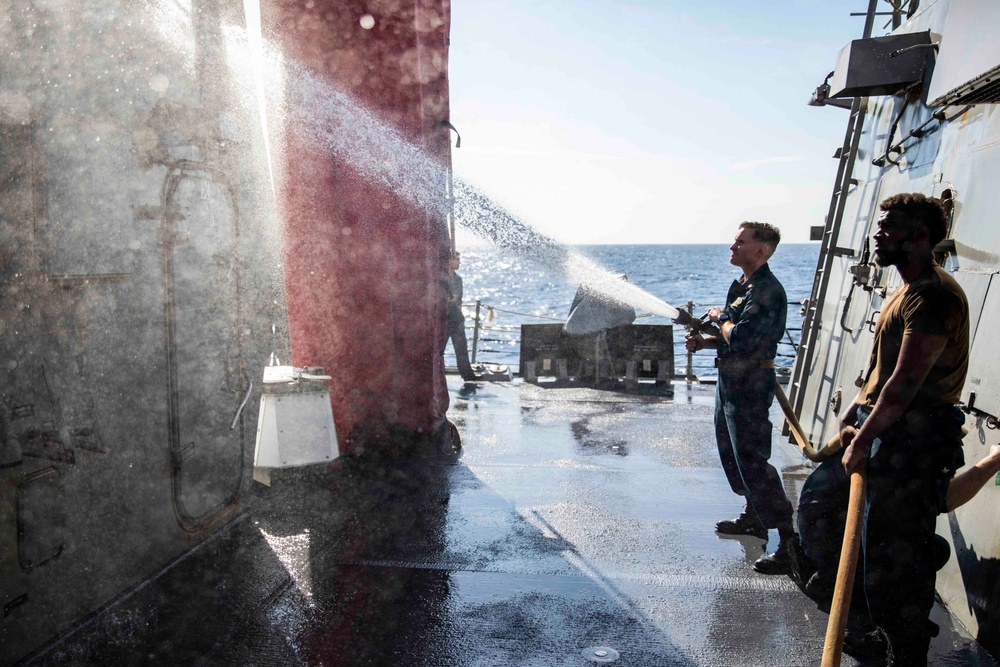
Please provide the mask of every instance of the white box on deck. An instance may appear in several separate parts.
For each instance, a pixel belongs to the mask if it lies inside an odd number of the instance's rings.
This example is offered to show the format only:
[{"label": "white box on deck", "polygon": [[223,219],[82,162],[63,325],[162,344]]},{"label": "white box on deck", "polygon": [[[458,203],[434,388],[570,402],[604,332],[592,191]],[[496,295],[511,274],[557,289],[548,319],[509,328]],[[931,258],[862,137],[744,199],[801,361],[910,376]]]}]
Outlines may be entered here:
[{"label": "white box on deck", "polygon": [[294,381],[270,382],[266,372],[264,390],[261,397],[254,465],[259,468],[283,468],[330,462],[338,457],[339,453],[329,393],[324,380],[316,379],[299,379]]}]

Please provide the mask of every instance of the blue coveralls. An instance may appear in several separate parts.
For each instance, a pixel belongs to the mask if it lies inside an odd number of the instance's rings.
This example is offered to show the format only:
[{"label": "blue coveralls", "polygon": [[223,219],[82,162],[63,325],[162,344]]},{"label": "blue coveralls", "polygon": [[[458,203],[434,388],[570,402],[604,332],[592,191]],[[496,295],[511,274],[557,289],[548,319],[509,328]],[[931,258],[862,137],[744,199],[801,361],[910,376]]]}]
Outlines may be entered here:
[{"label": "blue coveralls", "polygon": [[746,497],[748,507],[765,527],[791,526],[792,507],[784,493],[779,474],[768,462],[771,452],[772,424],[768,416],[775,392],[775,375],[773,360],[786,326],[787,298],[783,288],[766,263],[743,283],[734,281],[729,290],[724,310],[735,325],[731,330],[728,343],[720,337],[718,348],[718,377],[715,414],[715,430],[721,462],[733,492]]}]

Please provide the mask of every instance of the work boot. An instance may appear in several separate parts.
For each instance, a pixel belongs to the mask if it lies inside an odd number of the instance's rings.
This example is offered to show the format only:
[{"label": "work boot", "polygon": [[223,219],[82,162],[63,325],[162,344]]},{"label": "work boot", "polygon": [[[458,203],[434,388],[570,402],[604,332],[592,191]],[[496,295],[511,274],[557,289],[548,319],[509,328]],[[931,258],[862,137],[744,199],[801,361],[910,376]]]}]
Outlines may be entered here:
[{"label": "work boot", "polygon": [[784,544],[780,542],[778,547],[772,554],[766,554],[753,563],[753,569],[761,574],[770,575],[779,575],[790,574],[792,570],[791,559]]},{"label": "work boot", "polygon": [[829,613],[832,602],[835,586],[835,575],[831,573],[826,573],[816,570],[806,582],[804,586],[804,591],[806,595],[816,603],[818,608],[825,613]]},{"label": "work boot", "polygon": [[772,554],[766,554],[753,563],[754,570],[762,574],[771,575],[788,574],[801,581],[800,565],[804,559],[797,535],[792,535],[780,540],[778,546]]},{"label": "work boot", "polygon": [[736,519],[719,521],[716,525],[716,532],[726,535],[748,535],[757,537],[766,540],[768,536],[768,530],[757,518],[755,514],[744,510]]},{"label": "work boot", "polygon": [[888,644],[885,667],[927,667],[927,661],[929,646],[933,631],[936,625],[928,620],[925,633],[907,633],[903,635],[886,633]]},{"label": "work boot", "polygon": [[853,629],[849,627],[845,632],[843,646],[844,653],[860,661],[892,660],[889,643],[884,631],[879,628],[870,629],[866,631],[862,629]]}]

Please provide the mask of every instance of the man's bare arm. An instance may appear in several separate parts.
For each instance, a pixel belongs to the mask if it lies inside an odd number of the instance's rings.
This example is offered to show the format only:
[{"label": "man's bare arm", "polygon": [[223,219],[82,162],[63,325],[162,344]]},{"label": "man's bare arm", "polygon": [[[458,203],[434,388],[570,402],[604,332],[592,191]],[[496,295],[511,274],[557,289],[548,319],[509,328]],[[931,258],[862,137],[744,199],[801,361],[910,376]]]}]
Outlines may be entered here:
[{"label": "man's bare arm", "polygon": [[991,448],[989,454],[977,463],[958,474],[951,480],[946,495],[946,511],[951,511],[971,500],[1000,469],[1000,444],[994,444]]}]

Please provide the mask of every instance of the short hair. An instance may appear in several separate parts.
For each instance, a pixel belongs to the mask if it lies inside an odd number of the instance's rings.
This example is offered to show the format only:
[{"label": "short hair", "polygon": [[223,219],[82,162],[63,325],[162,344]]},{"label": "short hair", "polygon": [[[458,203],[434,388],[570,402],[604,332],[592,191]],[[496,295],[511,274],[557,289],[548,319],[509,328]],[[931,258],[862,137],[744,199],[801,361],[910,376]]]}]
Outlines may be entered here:
[{"label": "short hair", "polygon": [[754,239],[771,247],[772,253],[778,245],[780,241],[780,230],[775,226],[768,223],[753,221],[742,221],[739,226],[740,229],[748,229],[752,230]]},{"label": "short hair", "polygon": [[900,193],[887,198],[880,203],[879,208],[883,212],[895,211],[906,217],[908,224],[927,227],[930,244],[933,248],[947,236],[947,217],[944,208],[939,199],[926,196],[920,193]]}]

